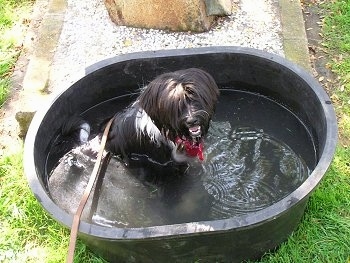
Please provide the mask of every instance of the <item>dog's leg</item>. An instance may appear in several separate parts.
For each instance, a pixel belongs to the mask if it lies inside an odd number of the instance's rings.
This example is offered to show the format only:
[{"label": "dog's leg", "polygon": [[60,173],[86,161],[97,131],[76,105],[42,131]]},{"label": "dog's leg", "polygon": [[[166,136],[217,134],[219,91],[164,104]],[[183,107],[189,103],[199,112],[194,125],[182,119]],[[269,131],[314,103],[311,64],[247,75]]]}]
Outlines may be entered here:
[{"label": "dog's leg", "polygon": [[180,144],[175,144],[175,145],[172,150],[172,156],[173,160],[179,163],[184,163],[189,162],[191,158],[186,155],[186,151],[185,146],[183,143],[178,143]]}]

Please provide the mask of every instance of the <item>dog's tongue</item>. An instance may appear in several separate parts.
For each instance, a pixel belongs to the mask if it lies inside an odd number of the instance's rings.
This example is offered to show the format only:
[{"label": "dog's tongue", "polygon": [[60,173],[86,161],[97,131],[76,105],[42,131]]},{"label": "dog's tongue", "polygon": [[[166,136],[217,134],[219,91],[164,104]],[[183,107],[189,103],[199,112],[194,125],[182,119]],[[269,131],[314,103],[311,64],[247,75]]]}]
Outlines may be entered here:
[{"label": "dog's tongue", "polygon": [[175,140],[176,145],[181,143],[184,144],[186,153],[188,156],[195,157],[197,156],[202,162],[204,160],[203,147],[203,141],[195,142],[192,140],[186,139],[182,139],[179,137],[178,136]]}]

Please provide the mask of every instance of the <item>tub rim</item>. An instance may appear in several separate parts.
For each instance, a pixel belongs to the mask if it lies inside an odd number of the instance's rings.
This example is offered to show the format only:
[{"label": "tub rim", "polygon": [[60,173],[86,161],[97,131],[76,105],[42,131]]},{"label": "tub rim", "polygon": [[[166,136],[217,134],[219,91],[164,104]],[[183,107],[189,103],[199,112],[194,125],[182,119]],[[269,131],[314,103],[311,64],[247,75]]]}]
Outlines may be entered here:
[{"label": "tub rim", "polygon": [[[304,80],[314,92],[321,103],[324,113],[326,121],[326,132],[324,149],[320,155],[319,161],[311,174],[297,189],[279,201],[270,206],[256,212],[224,219],[176,224],[136,228],[128,228],[106,227],[81,221],[79,228],[80,233],[85,234],[104,239],[121,239],[123,240],[134,239],[160,238],[193,234],[191,235],[209,232],[221,232],[229,230],[239,230],[252,227],[277,218],[288,211],[292,207],[309,197],[324,176],[331,163],[335,152],[337,141],[337,125],[335,112],[329,96],[317,81],[304,69],[281,56],[252,48],[231,46],[215,46],[207,47],[163,50],[136,52],[112,57],[98,62],[86,68],[86,75],[115,63],[136,59],[158,58],[165,57],[192,55],[212,54],[219,53],[243,54],[262,58],[278,64],[286,68]],[[35,166],[34,154],[36,135],[39,128],[47,112],[51,106],[65,91],[72,86],[69,86],[51,99],[36,113],[31,123],[25,140],[24,151],[24,172],[30,187],[35,197],[49,214],[60,223],[69,228],[72,226],[73,216],[67,213],[54,203],[41,184],[38,179]]]}]

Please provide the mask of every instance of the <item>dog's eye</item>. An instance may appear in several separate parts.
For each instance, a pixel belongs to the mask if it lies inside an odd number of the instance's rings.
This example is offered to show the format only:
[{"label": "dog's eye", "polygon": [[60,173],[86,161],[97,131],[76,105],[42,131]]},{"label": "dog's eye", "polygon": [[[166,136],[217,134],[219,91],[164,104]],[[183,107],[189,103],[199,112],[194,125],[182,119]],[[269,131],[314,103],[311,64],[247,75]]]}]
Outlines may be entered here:
[{"label": "dog's eye", "polygon": [[188,85],[188,84],[184,86],[184,91],[185,89],[186,94],[190,95],[194,95],[194,89],[193,85]]}]

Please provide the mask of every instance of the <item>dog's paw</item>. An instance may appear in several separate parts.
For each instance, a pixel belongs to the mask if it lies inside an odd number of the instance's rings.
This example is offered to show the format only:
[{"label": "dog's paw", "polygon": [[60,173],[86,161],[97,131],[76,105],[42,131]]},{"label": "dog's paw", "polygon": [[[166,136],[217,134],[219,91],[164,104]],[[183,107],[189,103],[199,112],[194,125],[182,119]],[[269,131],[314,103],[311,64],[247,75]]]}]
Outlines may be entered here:
[{"label": "dog's paw", "polygon": [[80,146],[79,148],[81,152],[93,160],[97,158],[98,153],[100,150],[101,145],[100,144],[99,136],[96,136],[96,137],[90,140],[86,143]]},{"label": "dog's paw", "polygon": [[172,156],[173,160],[174,160],[179,163],[184,163],[189,162],[192,158],[187,155],[185,144],[181,143],[177,143],[179,144],[176,144],[172,151]]},{"label": "dog's paw", "polygon": [[175,149],[177,154],[186,154],[186,147],[184,143],[180,143],[178,144],[177,144]]}]

